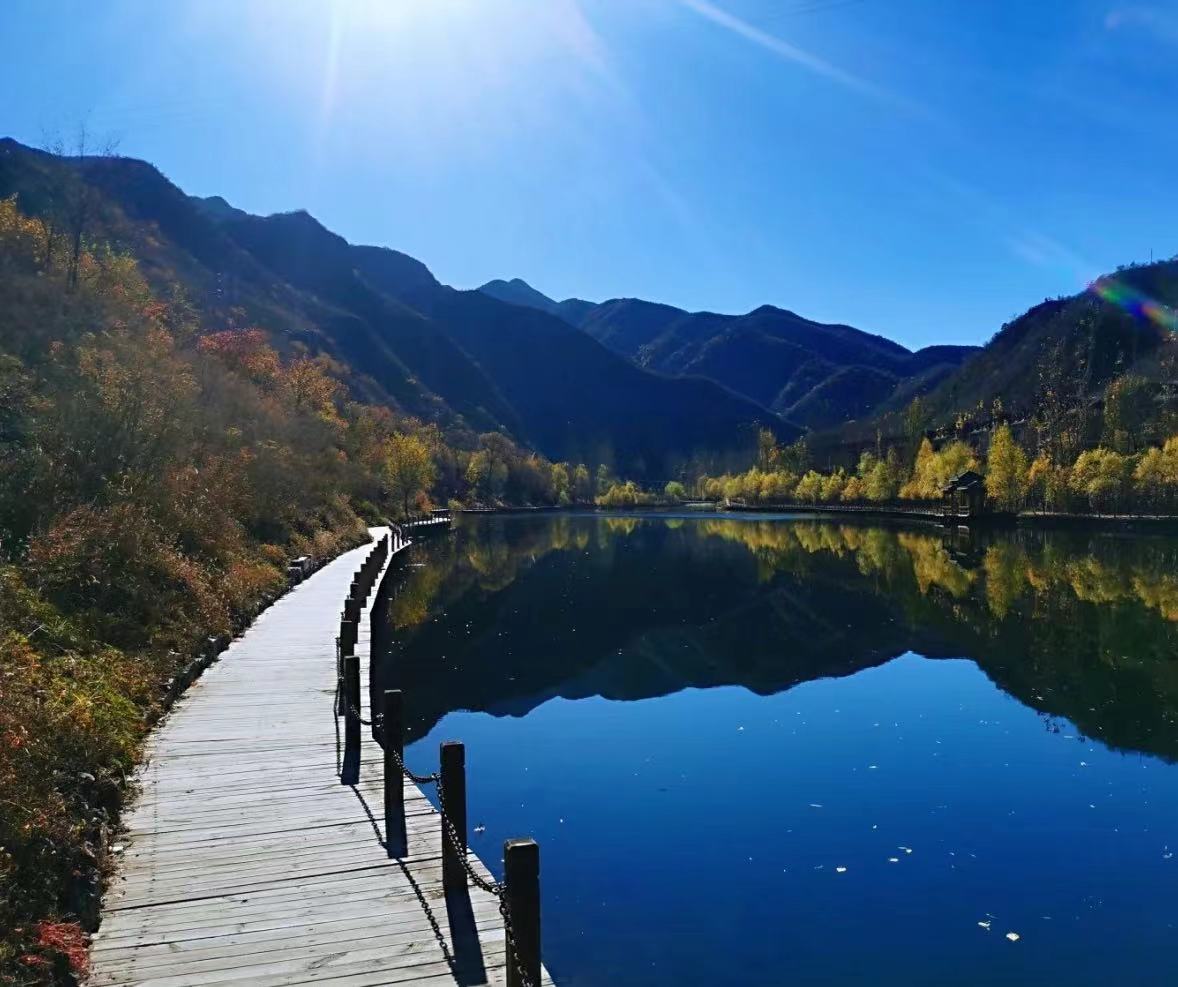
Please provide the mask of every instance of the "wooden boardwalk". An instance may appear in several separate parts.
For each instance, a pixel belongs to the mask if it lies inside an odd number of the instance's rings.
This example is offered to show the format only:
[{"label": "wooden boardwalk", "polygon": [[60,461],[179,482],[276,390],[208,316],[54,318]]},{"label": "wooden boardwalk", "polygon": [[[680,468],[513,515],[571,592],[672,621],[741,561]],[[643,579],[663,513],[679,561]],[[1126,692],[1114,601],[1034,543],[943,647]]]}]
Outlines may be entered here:
[{"label": "wooden boardwalk", "polygon": [[[504,932],[496,897],[476,889],[457,899],[442,894],[440,817],[416,786],[405,783],[407,855],[390,860],[383,846],[381,752],[375,743],[365,740],[358,784],[342,785],[337,774],[337,735],[332,712],[336,671],[334,640],[339,627],[339,610],[354,574],[371,545],[336,559],[274,604],[185,695],[154,735],[139,775],[140,793],[127,817],[121,866],[104,900],[104,917],[91,951],[91,985],[282,987],[311,983],[348,987],[506,983]],[[366,611],[356,651],[367,667],[369,621]],[[476,870],[490,879],[485,867],[472,857]]]}]

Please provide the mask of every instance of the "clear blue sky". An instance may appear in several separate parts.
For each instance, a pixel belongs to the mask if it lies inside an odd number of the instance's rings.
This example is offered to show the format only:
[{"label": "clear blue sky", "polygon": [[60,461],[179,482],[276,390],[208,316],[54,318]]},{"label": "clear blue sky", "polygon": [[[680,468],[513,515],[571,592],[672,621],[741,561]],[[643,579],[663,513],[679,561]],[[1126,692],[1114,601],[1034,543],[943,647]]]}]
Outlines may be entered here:
[{"label": "clear blue sky", "polygon": [[5,0],[0,6],[0,132],[31,143],[86,118],[93,132],[119,137],[121,153],[148,159],[192,194],[218,194],[257,214],[304,207],[351,241],[389,245],[419,257],[446,283],[471,288],[493,277],[521,276],[554,298],[639,296],[695,309],[737,312],[768,302],[823,320],[849,322],[910,344],[983,341],[1007,319],[1046,296],[1072,292],[1116,264],[1177,253],[1178,5],[1062,0],[354,0]]}]

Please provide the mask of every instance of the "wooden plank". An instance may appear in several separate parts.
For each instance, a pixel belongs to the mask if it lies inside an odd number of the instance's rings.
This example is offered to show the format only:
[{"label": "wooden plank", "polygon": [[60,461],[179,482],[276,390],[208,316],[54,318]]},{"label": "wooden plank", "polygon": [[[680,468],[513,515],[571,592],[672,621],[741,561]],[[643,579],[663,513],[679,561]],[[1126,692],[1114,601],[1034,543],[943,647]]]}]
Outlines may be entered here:
[{"label": "wooden plank", "polygon": [[[473,888],[465,904],[443,895],[440,816],[418,787],[404,783],[406,855],[390,860],[384,847],[382,754],[365,730],[356,785],[342,785],[335,771],[343,740],[332,717],[336,669],[334,644],[342,601],[370,547],[338,558],[300,584],[265,613],[182,698],[150,740],[137,780],[138,794],[125,820],[120,869],[105,897],[103,922],[91,948],[94,987],[293,987],[311,983],[350,987],[506,983],[506,953],[497,898]],[[355,650],[367,681],[370,614],[362,613]],[[471,863],[484,878],[492,874],[473,856]],[[366,719],[368,690],[360,689]]]}]

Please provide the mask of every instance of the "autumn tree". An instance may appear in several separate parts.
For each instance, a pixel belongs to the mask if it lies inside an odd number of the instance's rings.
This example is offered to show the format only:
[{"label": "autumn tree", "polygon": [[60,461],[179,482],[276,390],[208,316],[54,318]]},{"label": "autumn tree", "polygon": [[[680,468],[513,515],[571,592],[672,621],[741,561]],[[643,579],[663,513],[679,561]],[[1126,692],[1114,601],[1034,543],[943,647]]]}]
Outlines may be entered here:
[{"label": "autumn tree", "polygon": [[1028,458],[1025,452],[1015,440],[1008,424],[1002,424],[995,431],[991,440],[986,466],[985,484],[988,497],[1003,511],[1016,512],[1022,507],[1028,487]]},{"label": "autumn tree", "polygon": [[1121,505],[1129,475],[1129,460],[1114,450],[1102,448],[1083,451],[1072,466],[1068,485],[1077,494],[1085,498],[1092,510],[1101,511],[1117,509]]},{"label": "autumn tree", "polygon": [[419,436],[397,433],[390,437],[386,445],[384,468],[385,480],[393,499],[400,502],[406,517],[410,515],[410,503],[419,494],[427,491],[435,476],[435,467],[427,445]]},{"label": "autumn tree", "polygon": [[295,410],[312,415],[328,423],[336,424],[341,422],[335,403],[340,387],[339,381],[328,374],[328,364],[325,358],[301,357],[286,367],[282,375],[282,387]]},{"label": "autumn tree", "polygon": [[1162,448],[1152,447],[1144,453],[1133,471],[1133,488],[1141,502],[1155,509],[1173,510],[1178,504],[1178,435],[1168,439]]},{"label": "autumn tree", "polygon": [[911,450],[917,447],[918,443],[928,425],[929,415],[925,399],[918,395],[906,406],[903,417],[905,434],[908,444],[908,454],[911,455]]},{"label": "autumn tree", "polygon": [[568,504],[571,500],[571,481],[568,466],[564,463],[555,463],[550,467],[552,489],[556,502],[563,505]]},{"label": "autumn tree", "polygon": [[1117,451],[1123,453],[1133,452],[1143,443],[1146,430],[1156,413],[1156,407],[1153,396],[1154,388],[1145,378],[1135,374],[1126,374],[1116,378],[1106,387],[1104,397],[1104,442]]},{"label": "autumn tree", "polygon": [[92,228],[101,207],[101,193],[86,178],[80,166],[90,158],[101,158],[114,156],[118,143],[110,140],[96,144],[86,126],[81,124],[70,142],[54,137],[43,149],[57,157],[69,160],[75,166],[58,172],[58,183],[48,215],[51,235],[46,239],[46,265],[51,266],[55,261],[54,246],[59,243],[65,248],[66,281],[70,289],[77,289],[82,266],[83,254],[92,233]]},{"label": "autumn tree", "polygon": [[1039,376],[1037,402],[1032,422],[1037,434],[1037,447],[1047,451],[1054,462],[1070,463],[1079,443],[1079,414],[1084,394],[1082,378],[1083,361],[1076,360],[1062,340],[1039,353],[1038,366]]},{"label": "autumn tree", "polygon": [[914,499],[934,499],[939,497],[944,486],[953,477],[967,470],[977,470],[980,464],[970,446],[959,440],[947,444],[939,450],[934,451],[931,443],[926,437],[918,451],[911,478],[904,484],[900,491],[902,497]]},{"label": "autumn tree", "polygon": [[572,495],[575,502],[584,503],[591,501],[593,492],[592,487],[592,481],[586,464],[580,463],[574,469],[572,477]]},{"label": "autumn tree", "polygon": [[804,435],[785,448],[780,450],[778,468],[796,475],[800,475],[809,467],[810,455],[808,446]]},{"label": "autumn tree", "polygon": [[1056,510],[1062,507],[1068,488],[1068,470],[1052,462],[1047,452],[1041,452],[1030,464],[1027,475],[1027,493],[1032,503],[1043,510]]},{"label": "autumn tree", "polygon": [[847,482],[847,476],[845,470],[839,468],[827,476],[823,481],[821,488],[821,499],[825,502],[832,502],[840,500]]},{"label": "autumn tree", "polygon": [[614,478],[612,472],[605,463],[600,463],[597,469],[595,479],[595,493],[599,496],[607,491],[614,483]]},{"label": "autumn tree", "polygon": [[758,430],[757,443],[757,466],[764,472],[775,469],[780,463],[782,454],[773,432],[765,427]]},{"label": "autumn tree", "polygon": [[815,503],[821,500],[824,480],[823,474],[810,469],[798,482],[794,495],[800,502]]}]

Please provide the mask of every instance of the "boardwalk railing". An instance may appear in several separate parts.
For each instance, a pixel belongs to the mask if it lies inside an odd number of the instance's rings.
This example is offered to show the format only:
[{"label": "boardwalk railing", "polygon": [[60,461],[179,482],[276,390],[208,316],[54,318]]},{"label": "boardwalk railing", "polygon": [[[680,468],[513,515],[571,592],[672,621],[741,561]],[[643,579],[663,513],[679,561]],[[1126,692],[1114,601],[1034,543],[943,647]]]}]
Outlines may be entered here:
[{"label": "boardwalk railing", "polygon": [[452,521],[452,513],[447,509],[441,509],[426,513],[417,513],[409,515],[400,523],[399,528],[417,528],[429,526],[448,527]]},{"label": "boardwalk railing", "polygon": [[[508,987],[539,987],[541,982],[539,845],[533,838],[508,839],[504,845],[504,881],[488,881],[471,865],[467,839],[467,806],[464,744],[455,740],[441,743],[439,771],[418,776],[405,765],[403,698],[401,690],[384,690],[379,708],[368,722],[361,717],[360,657],[355,652],[360,617],[376,580],[390,556],[408,545],[405,529],[451,523],[450,515],[426,517],[395,527],[379,540],[357,572],[341,616],[337,653],[337,688],[335,714],[344,718],[344,752],[340,766],[342,780],[348,784],[350,766],[359,766],[362,725],[372,726],[373,736],[383,749],[383,804],[386,849],[390,857],[406,847],[404,781],[437,787],[440,818],[443,892],[446,896],[467,894],[469,885],[496,897],[504,925]],[[372,615],[372,655],[378,654],[379,642],[384,642],[382,605],[388,598],[389,574],[385,574]]]}]

